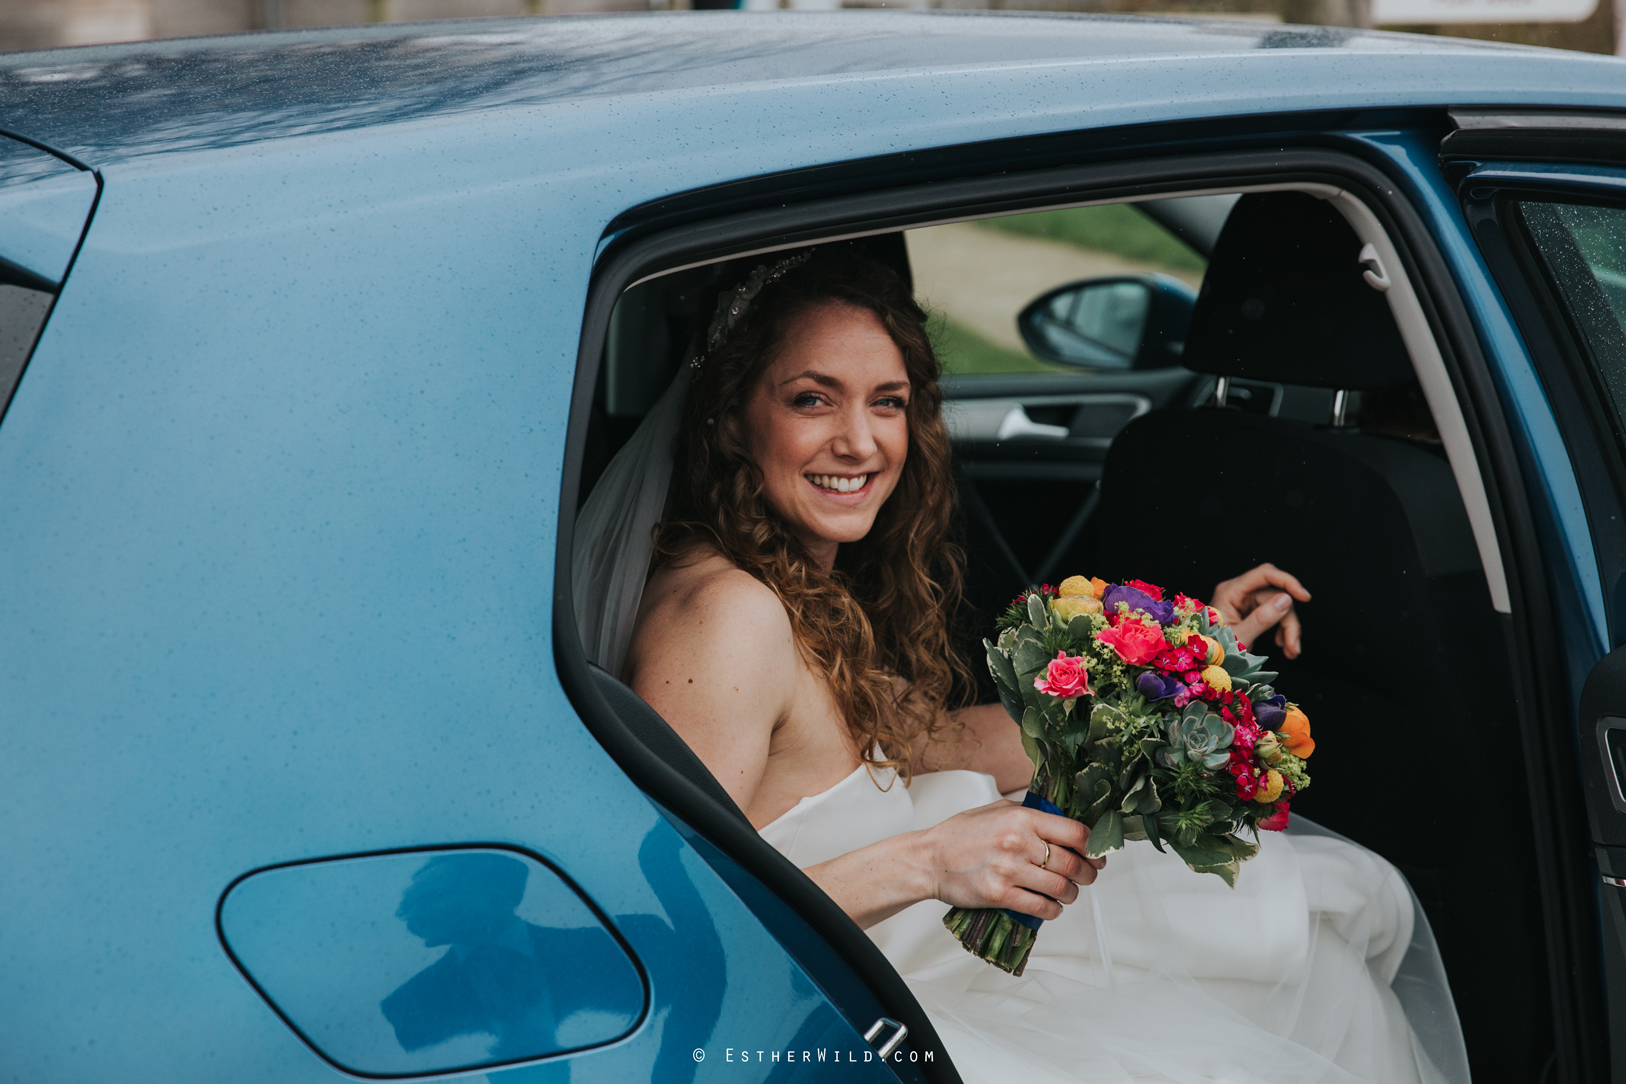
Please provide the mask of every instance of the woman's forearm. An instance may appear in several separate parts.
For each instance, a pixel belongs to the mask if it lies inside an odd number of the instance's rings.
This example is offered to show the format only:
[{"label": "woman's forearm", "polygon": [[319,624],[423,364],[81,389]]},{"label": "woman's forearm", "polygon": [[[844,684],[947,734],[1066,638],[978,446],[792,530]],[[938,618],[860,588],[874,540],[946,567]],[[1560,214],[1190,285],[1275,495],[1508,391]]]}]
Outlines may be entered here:
[{"label": "woman's forearm", "polygon": [[1022,745],[1020,730],[1000,704],[988,704],[958,710],[950,714],[961,726],[944,732],[944,739],[929,742],[916,770],[935,771],[961,769],[983,772],[994,777],[999,790],[1004,793],[1024,788],[1031,780],[1033,767]]},{"label": "woman's forearm", "polygon": [[918,902],[935,897],[936,883],[927,833],[916,831],[895,836],[804,870],[861,928],[867,929]]}]

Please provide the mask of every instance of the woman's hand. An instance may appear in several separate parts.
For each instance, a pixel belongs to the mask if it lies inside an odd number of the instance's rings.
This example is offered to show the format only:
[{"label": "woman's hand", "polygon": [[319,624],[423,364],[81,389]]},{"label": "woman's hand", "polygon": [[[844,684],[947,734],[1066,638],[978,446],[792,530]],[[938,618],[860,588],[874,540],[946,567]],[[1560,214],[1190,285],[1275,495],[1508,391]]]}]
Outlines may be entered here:
[{"label": "woman's hand", "polygon": [[1294,607],[1294,601],[1309,602],[1311,595],[1294,576],[1266,562],[1236,578],[1216,584],[1211,601],[1243,644],[1253,644],[1271,627],[1276,626],[1275,641],[1289,659],[1298,657],[1302,651],[1302,629]]},{"label": "woman's hand", "polygon": [[1029,809],[1011,801],[1002,800],[959,814],[929,829],[901,834],[803,870],[865,930],[922,900],[937,899],[951,905],[972,908],[1004,907],[1043,919],[1055,919],[1078,895],[1078,886],[1092,883],[1106,860],[1081,858],[1089,830],[1070,819]]},{"label": "woman's hand", "polygon": [[1090,832],[1076,821],[1002,800],[957,815],[922,833],[923,856],[929,863],[932,875],[931,897],[954,906],[973,908],[1003,907],[1045,920],[1059,918],[1063,905],[1076,901],[1080,885],[1092,884],[1106,859],[1086,859],[1081,856]]}]

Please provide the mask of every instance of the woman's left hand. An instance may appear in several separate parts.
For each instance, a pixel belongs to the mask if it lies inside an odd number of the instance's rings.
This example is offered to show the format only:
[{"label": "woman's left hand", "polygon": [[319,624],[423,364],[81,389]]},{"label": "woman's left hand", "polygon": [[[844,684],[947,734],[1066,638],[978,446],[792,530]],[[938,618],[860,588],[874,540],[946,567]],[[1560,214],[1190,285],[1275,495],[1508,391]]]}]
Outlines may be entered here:
[{"label": "woman's left hand", "polygon": [[1298,657],[1302,651],[1302,628],[1294,607],[1295,601],[1308,602],[1312,596],[1294,576],[1266,562],[1236,578],[1216,584],[1211,603],[1243,644],[1254,644],[1269,628],[1276,627],[1275,641],[1289,659]]}]

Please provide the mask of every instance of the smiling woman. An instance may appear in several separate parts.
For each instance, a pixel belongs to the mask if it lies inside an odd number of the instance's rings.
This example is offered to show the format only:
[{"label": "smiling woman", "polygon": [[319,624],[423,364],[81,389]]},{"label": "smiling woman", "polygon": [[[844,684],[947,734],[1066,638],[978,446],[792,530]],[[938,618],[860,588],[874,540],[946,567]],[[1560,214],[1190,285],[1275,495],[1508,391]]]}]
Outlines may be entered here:
[{"label": "smiling woman", "polygon": [[[658,538],[652,574],[626,668],[627,677],[664,714],[670,703],[666,677],[652,681],[665,642],[658,630],[690,627],[689,609],[726,595],[739,607],[759,597],[765,610],[761,642],[794,643],[786,660],[767,669],[790,673],[813,690],[796,703],[822,705],[829,717],[809,722],[794,714],[771,722],[749,767],[717,774],[754,822],[771,821],[817,781],[825,787],[863,762],[907,770],[912,747],[938,728],[957,670],[946,618],[959,594],[958,551],[947,541],[952,509],[949,440],[942,418],[937,366],[921,312],[895,270],[837,246],[764,287],[725,340],[694,371],[676,448],[672,492]],[[796,736],[827,751],[823,757],[772,758],[769,744]],[[912,681],[920,693],[895,710],[894,680]],[[719,757],[745,756],[748,745],[719,737]],[[704,696],[684,677],[673,686]],[[705,738],[689,741],[706,760]],[[898,645],[877,659],[877,644]]]},{"label": "smiling woman", "polygon": [[[965,1080],[1206,1079],[1273,1084],[1314,1078],[1431,1084],[1390,983],[1413,941],[1414,911],[1403,878],[1381,859],[1339,839],[1267,841],[1238,888],[1191,885],[1185,868],[1140,850],[1089,859],[1089,829],[1078,821],[1005,800],[1034,774],[1017,730],[998,703],[948,710],[963,669],[947,634],[960,586],[960,555],[949,536],[953,492],[939,376],[922,312],[897,269],[838,244],[752,269],[739,287],[723,291],[704,347],[638,435],[673,448],[672,480],[651,561],[629,561],[631,573],[650,568],[623,673],[757,830],[870,937],[911,988]],[[1054,922],[1022,977],[996,978],[943,927],[944,904]],[[1253,641],[1292,607],[1259,607],[1233,627]]]}]

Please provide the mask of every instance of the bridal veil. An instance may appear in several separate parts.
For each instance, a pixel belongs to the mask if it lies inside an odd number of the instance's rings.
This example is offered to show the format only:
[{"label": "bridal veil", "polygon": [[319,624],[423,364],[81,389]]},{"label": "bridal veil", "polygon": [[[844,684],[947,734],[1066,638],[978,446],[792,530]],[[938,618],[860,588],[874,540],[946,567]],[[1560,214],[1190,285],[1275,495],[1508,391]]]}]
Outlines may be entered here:
[{"label": "bridal veil", "polygon": [[653,551],[655,527],[661,518],[670,485],[672,469],[672,449],[693,369],[686,363],[628,441],[613,457],[578,515],[572,551],[572,602],[587,659],[619,677],[626,659]]}]

